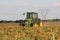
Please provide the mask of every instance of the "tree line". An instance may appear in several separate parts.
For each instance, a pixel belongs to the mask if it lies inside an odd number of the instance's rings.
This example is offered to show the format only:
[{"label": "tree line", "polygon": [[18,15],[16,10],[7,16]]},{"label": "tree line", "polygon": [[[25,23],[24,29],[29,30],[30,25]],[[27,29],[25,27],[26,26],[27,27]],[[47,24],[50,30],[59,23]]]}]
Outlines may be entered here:
[{"label": "tree line", "polygon": [[[16,21],[9,20],[11,21],[4,20],[0,20],[0,23],[12,23],[10,22],[15,23],[19,23],[23,20],[14,20]],[[50,19],[48,20],[43,20],[46,21],[60,21],[60,19]]]}]

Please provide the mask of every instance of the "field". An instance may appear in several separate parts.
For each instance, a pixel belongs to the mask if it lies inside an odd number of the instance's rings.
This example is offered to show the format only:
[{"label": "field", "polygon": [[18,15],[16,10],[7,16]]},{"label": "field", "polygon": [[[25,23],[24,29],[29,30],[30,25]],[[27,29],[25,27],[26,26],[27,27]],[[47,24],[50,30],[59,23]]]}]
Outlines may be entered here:
[{"label": "field", "polygon": [[46,26],[42,27],[36,26],[38,27],[28,27],[24,26],[26,27],[19,26],[19,23],[0,23],[0,40],[60,40],[60,22],[59,21],[57,22],[45,22]]}]

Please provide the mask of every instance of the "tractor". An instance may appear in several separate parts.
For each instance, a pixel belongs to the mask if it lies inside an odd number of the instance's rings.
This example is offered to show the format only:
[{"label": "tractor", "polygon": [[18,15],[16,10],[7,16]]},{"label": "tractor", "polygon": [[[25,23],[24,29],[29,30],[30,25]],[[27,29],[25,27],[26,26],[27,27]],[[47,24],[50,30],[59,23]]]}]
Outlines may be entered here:
[{"label": "tractor", "polygon": [[23,13],[24,16],[26,14],[26,16],[25,20],[20,20],[20,25],[23,26],[34,26],[36,24],[40,26],[40,21],[41,21],[38,17],[38,13],[34,12],[27,12],[27,13]]}]

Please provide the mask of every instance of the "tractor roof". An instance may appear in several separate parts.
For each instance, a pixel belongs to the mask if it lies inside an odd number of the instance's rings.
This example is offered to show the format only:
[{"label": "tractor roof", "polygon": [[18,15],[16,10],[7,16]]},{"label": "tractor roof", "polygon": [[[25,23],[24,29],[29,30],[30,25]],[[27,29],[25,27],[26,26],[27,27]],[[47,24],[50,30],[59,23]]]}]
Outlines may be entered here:
[{"label": "tractor roof", "polygon": [[37,12],[26,12],[29,14],[37,14]]}]

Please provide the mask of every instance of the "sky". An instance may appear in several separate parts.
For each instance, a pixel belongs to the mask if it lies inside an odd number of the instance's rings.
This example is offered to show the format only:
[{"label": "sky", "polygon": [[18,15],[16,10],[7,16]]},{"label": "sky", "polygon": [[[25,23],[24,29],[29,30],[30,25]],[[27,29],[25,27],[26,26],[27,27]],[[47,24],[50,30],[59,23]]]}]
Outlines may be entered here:
[{"label": "sky", "polygon": [[[16,20],[25,19],[26,18],[26,14],[24,17],[23,14],[23,13],[30,12],[38,12],[39,18],[44,19],[54,19],[59,18],[60,20],[60,0],[0,0],[0,20]],[[47,13],[46,14],[46,12],[47,12]]]}]

